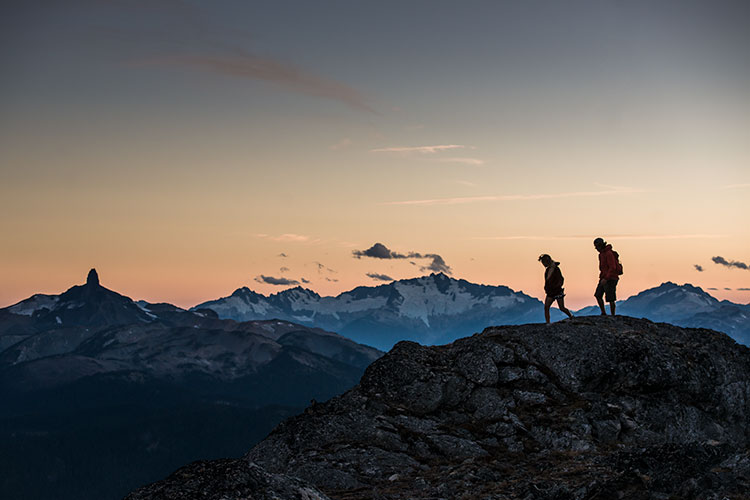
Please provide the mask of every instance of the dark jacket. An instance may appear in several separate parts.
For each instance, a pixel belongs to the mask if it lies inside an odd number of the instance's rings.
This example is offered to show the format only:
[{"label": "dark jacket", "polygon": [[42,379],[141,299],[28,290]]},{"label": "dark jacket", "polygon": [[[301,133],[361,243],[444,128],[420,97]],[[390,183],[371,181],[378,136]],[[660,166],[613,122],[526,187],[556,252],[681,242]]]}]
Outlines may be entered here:
[{"label": "dark jacket", "polygon": [[552,263],[549,267],[545,269],[545,283],[544,288],[546,295],[554,297],[563,294],[563,288],[564,278],[557,263]]}]

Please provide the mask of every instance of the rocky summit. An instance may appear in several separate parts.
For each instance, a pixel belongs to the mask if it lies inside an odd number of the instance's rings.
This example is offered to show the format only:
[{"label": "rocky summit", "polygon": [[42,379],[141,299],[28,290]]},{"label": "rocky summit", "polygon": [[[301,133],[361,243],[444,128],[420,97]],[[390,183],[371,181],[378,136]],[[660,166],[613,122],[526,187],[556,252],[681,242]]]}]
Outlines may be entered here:
[{"label": "rocky summit", "polygon": [[[604,499],[747,499],[750,492],[750,350],[722,334],[706,329],[690,329],[625,317],[584,317],[545,326],[538,324],[486,328],[483,333],[443,346],[426,347],[403,341],[367,369],[359,385],[341,396],[314,405],[283,423],[239,460],[208,462],[179,471],[166,480],[140,489],[129,496],[129,500],[185,498],[225,499],[264,498],[266,482],[255,481],[255,493],[250,493],[251,472],[259,466],[276,481],[305,482],[314,491],[320,491],[332,499],[523,499],[527,500]],[[278,498],[307,498],[301,492]],[[198,495],[193,485],[203,485]]]}]

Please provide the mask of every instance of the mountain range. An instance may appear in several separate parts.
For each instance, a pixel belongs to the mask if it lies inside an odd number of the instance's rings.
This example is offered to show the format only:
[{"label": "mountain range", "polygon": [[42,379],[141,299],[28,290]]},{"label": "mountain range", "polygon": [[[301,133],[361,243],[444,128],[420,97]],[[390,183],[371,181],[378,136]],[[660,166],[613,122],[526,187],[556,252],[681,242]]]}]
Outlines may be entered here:
[{"label": "mountain range", "polygon": [[358,342],[386,350],[400,340],[411,340],[426,344],[445,343],[481,330],[488,324],[519,324],[537,321],[542,303],[537,299],[504,286],[481,285],[449,277],[443,273],[434,273],[428,276],[397,281],[374,287],[358,287],[334,297],[323,297],[312,291],[298,286],[269,296],[259,294],[245,287],[236,290],[229,296],[197,305],[192,310],[211,309],[220,317],[239,320],[279,318],[307,325],[312,325],[339,333]]},{"label": "mountain range", "polygon": [[[641,292],[625,300],[617,302],[617,313],[633,317],[646,318],[653,321],[664,322],[686,327],[707,328],[726,333],[736,341],[745,345],[750,345],[750,305],[739,304],[724,300],[720,301],[700,288],[689,284],[679,285],[666,281],[659,286]],[[576,313],[579,315],[600,314],[597,306],[582,309]]]},{"label": "mountain range", "polygon": [[[386,349],[401,340],[415,340],[424,344],[448,343],[483,330],[487,325],[535,323],[542,319],[542,303],[537,299],[503,286],[478,285],[440,273],[373,287],[359,287],[334,297],[323,297],[299,286],[266,297],[243,287],[229,296],[197,305],[189,310],[169,304],[133,300],[102,286],[94,269],[85,282],[58,295],[37,294],[0,311],[0,431],[0,490],[19,498],[96,499],[115,498],[192,460],[236,456],[264,437],[278,423],[303,409],[311,400],[324,401],[355,386],[365,369],[383,353],[362,343]],[[618,313],[686,326],[722,330],[741,343],[750,344],[750,306],[718,300],[697,287],[667,282],[618,303]],[[599,313],[596,307],[576,311],[577,317]],[[553,308],[553,320],[563,316]]]},{"label": "mountain range", "polygon": [[[334,297],[323,297],[310,290],[298,286],[266,297],[245,287],[236,290],[229,296],[199,304],[192,310],[213,310],[219,317],[241,321],[277,318],[335,331],[358,342],[386,350],[400,340],[410,340],[425,344],[447,343],[482,330],[487,325],[514,325],[541,321],[543,306],[538,299],[504,286],[479,285],[439,273],[412,279],[401,280],[374,287],[358,287]],[[727,333],[740,343],[750,344],[750,306],[718,300],[699,288],[689,284],[679,285],[668,282],[619,302],[617,311],[621,314],[687,326],[712,328]],[[583,308],[573,314],[579,315],[600,314],[597,306]],[[551,319],[563,319],[563,314],[553,307]]]},{"label": "mountain range", "polygon": [[180,465],[199,458],[236,455],[270,431],[274,425],[308,405],[311,399],[326,400],[354,386],[367,366],[383,353],[330,332],[281,320],[239,322],[220,318],[210,310],[188,311],[169,304],[139,303],[102,286],[95,270],[90,271],[85,284],[73,287],[59,295],[36,295],[0,311],[0,450],[0,489],[11,498],[118,498],[134,487],[162,476]]}]

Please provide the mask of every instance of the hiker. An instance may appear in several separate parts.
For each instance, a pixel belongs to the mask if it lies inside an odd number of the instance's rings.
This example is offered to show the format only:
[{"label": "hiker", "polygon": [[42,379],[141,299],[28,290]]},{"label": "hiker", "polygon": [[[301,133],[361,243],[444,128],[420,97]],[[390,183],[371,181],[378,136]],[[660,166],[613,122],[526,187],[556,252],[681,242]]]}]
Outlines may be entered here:
[{"label": "hiker", "polygon": [[616,252],[612,250],[612,245],[608,243],[599,237],[593,241],[594,246],[599,253],[599,281],[594,295],[601,310],[601,315],[606,315],[603,296],[610,305],[611,315],[615,316],[616,306],[616,288],[619,278],[622,273],[622,268],[619,262],[619,256]]},{"label": "hiker", "polygon": [[537,259],[545,266],[545,271],[544,275],[545,279],[544,289],[546,295],[544,305],[545,322],[550,325],[550,308],[553,302],[557,300],[558,308],[570,318],[574,317],[564,305],[564,290],[562,287],[564,279],[559,267],[560,263],[555,261],[547,254],[543,254]]}]

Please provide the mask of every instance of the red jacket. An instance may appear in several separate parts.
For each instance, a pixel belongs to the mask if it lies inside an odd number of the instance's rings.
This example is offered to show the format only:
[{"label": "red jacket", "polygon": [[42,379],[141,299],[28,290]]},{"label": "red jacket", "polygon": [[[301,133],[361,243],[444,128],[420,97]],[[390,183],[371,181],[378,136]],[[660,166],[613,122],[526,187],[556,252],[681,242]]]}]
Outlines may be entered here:
[{"label": "red jacket", "polygon": [[611,244],[607,244],[604,249],[599,252],[599,268],[600,272],[599,279],[615,280],[619,279],[619,275],[617,271],[617,260],[613,252]]}]

